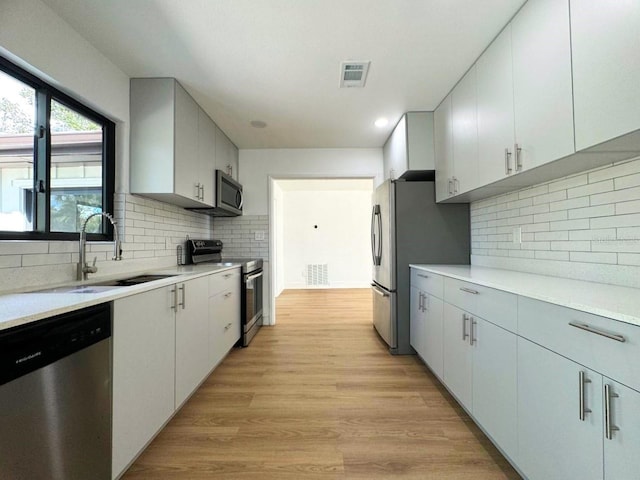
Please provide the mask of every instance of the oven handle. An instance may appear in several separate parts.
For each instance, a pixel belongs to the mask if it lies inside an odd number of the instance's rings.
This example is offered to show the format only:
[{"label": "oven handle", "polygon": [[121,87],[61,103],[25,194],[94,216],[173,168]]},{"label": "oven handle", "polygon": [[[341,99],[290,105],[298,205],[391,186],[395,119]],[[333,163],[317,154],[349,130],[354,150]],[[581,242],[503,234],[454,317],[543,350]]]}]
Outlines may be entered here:
[{"label": "oven handle", "polygon": [[263,271],[259,271],[261,272],[245,277],[245,283],[247,283],[259,277],[263,276]]}]

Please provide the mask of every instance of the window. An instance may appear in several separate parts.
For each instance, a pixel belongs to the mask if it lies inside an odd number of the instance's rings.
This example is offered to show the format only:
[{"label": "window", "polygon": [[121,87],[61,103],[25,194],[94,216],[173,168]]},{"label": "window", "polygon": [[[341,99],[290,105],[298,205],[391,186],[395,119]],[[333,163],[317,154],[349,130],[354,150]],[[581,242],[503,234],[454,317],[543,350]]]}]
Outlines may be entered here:
[{"label": "window", "polygon": [[[77,239],[86,218],[92,214],[104,211],[113,212],[115,157],[115,127],[114,123],[10,62],[0,57],[0,239]],[[101,217],[93,217],[87,225],[88,240],[111,240],[113,233]]]}]

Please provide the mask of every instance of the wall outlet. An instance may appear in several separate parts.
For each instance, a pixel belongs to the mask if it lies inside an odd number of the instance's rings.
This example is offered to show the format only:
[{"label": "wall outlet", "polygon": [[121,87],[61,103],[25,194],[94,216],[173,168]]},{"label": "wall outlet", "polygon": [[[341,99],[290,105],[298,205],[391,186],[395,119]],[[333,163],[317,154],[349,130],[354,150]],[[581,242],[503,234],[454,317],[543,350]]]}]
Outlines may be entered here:
[{"label": "wall outlet", "polygon": [[263,231],[255,231],[254,233],[254,237],[255,241],[264,241],[265,239],[265,232]]},{"label": "wall outlet", "polygon": [[520,227],[514,227],[513,230],[513,243],[518,245],[522,243],[522,228]]}]

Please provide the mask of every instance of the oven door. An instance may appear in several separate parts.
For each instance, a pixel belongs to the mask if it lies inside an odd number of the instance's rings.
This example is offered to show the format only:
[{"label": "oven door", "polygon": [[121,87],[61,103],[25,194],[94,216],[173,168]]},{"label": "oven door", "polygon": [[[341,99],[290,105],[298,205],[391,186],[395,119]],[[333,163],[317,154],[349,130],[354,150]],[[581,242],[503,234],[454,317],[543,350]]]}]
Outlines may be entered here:
[{"label": "oven door", "polygon": [[[263,270],[259,270],[254,272],[249,273],[244,276],[245,290],[244,306],[245,314],[243,329],[243,336],[252,337],[255,333],[262,323],[263,309]],[[251,338],[246,339],[247,344]]]}]

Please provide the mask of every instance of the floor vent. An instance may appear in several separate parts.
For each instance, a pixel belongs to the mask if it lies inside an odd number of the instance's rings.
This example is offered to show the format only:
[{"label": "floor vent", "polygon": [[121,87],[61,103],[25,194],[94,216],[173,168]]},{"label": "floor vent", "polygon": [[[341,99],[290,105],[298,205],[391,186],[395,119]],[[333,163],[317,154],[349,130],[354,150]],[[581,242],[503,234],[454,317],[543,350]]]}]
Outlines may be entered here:
[{"label": "floor vent", "polygon": [[308,264],[306,270],[306,282],[307,286],[329,286],[328,277],[328,264]]}]

